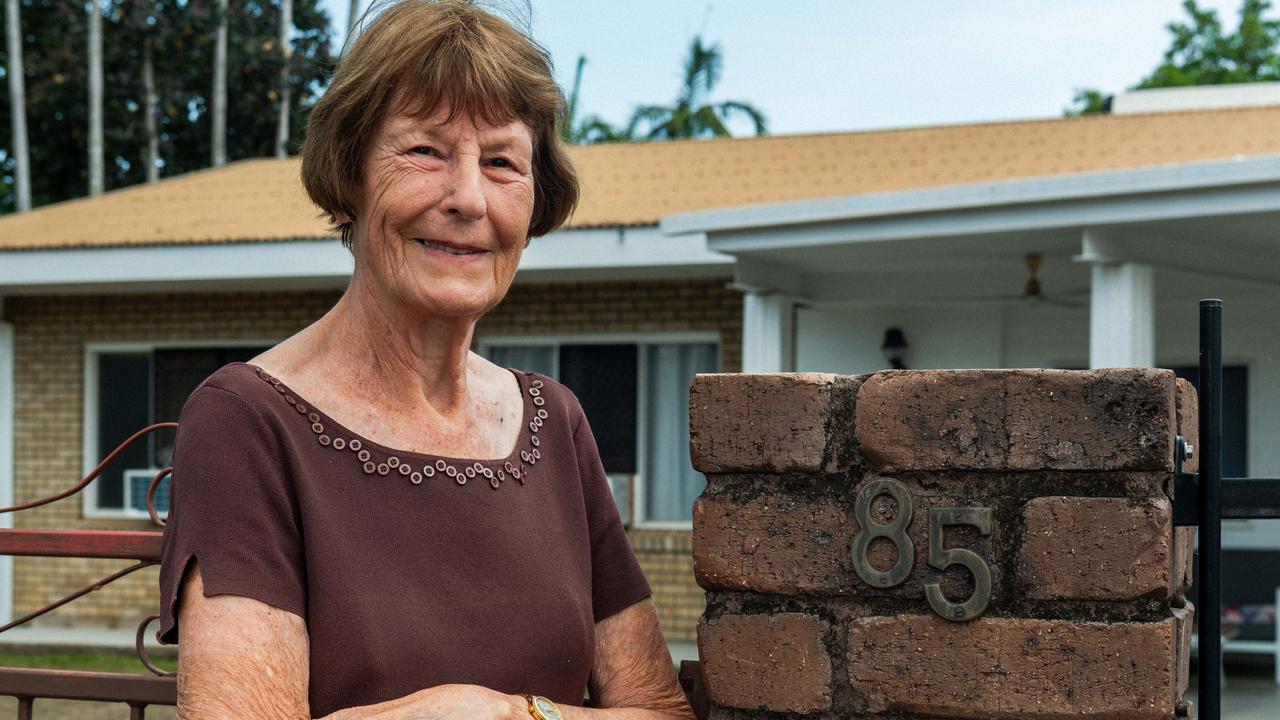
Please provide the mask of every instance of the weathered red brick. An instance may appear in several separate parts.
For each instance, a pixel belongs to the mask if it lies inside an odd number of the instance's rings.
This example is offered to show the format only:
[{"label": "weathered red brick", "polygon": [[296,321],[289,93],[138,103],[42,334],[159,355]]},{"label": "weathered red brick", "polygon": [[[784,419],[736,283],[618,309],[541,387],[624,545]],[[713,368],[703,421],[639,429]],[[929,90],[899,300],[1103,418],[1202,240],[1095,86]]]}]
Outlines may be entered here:
[{"label": "weathered red brick", "polygon": [[1177,434],[1182,436],[1186,442],[1192,446],[1194,451],[1192,457],[1184,461],[1183,469],[1187,472],[1197,472],[1199,456],[1198,410],[1198,394],[1194,386],[1185,379],[1179,377],[1176,381],[1176,394]]},{"label": "weathered red brick", "polygon": [[863,377],[813,373],[785,374],[701,374],[696,377],[690,393],[690,448],[693,467],[705,473],[744,472],[823,472],[837,470],[851,452],[853,404]]},{"label": "weathered red brick", "polygon": [[1030,370],[988,371],[890,371],[871,376],[859,389],[856,407],[856,436],[861,454],[883,471],[970,469],[977,470],[1171,470],[1175,419],[1173,373],[1167,370],[1116,369],[1091,371]]},{"label": "weathered red brick", "polygon": [[1030,500],[1023,509],[1024,535],[1020,552],[1019,575],[1030,596],[1037,599],[1078,599],[1119,600],[1146,597],[1169,598],[1174,590],[1174,539],[1171,504],[1165,497],[1142,499],[1074,497],[1042,497]]},{"label": "weathered red brick", "polygon": [[1176,608],[1172,610],[1175,626],[1175,660],[1176,666],[1175,697],[1180,699],[1189,687],[1189,667],[1191,652],[1191,640],[1194,627],[1194,608],[1189,604],[1184,608]]},{"label": "weathered red brick", "polygon": [[[955,499],[913,490],[914,519],[906,531],[914,546],[915,568],[903,583],[892,588],[870,587],[855,572],[851,558],[851,543],[861,529],[851,509],[832,498],[810,498],[772,493],[742,500],[726,495],[704,495],[695,502],[693,551],[695,576],[704,589],[746,590],[772,594],[805,594],[924,598],[923,584],[939,582],[945,595],[952,598],[967,597],[973,588],[969,574],[961,572],[944,573],[928,566],[928,509],[958,505]],[[994,585],[999,586],[1002,570],[994,558],[999,525],[989,537],[978,537],[974,532],[972,542],[956,542],[963,529],[948,527],[945,539],[947,547],[964,547],[978,553],[990,568]],[[886,539],[871,542],[866,555],[874,568],[889,569],[897,559],[897,552]],[[877,523],[886,524],[896,516],[896,505],[883,495],[871,505],[871,515]]]},{"label": "weathered red brick", "polygon": [[1184,598],[1192,585],[1194,574],[1194,559],[1196,528],[1189,526],[1183,526],[1174,528],[1173,565],[1173,582],[1174,596],[1178,598]]},{"label": "weathered red brick", "polygon": [[740,502],[725,496],[702,496],[695,502],[693,516],[693,553],[695,578],[706,589],[747,589],[765,593],[799,593],[839,589],[853,575],[848,565],[849,540],[855,529],[841,505],[831,500],[813,500],[777,495],[767,495]]},{"label": "weathered red brick", "polygon": [[997,618],[984,617],[968,623],[952,623],[935,616],[866,617],[850,621],[848,637],[848,673],[853,689],[865,697],[870,711],[977,718],[989,717],[1052,720],[1087,717],[1115,720],[1141,720],[1171,717],[1178,697],[1179,669],[1175,646],[1179,630],[1176,618],[1144,623],[1113,623]]},{"label": "weathered red brick", "polygon": [[815,616],[799,613],[780,613],[771,615],[725,615],[701,622],[698,629],[698,645],[708,696],[716,705],[745,709],[762,709],[779,712],[806,713],[820,712],[830,708],[832,699],[832,666],[823,638],[829,628],[828,623]]}]

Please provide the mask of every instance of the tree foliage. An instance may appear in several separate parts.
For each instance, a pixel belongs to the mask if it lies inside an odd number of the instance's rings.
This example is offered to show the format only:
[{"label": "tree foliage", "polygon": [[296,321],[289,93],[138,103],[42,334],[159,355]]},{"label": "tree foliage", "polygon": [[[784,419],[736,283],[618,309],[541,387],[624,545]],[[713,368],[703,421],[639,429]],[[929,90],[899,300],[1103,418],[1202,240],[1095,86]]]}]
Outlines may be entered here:
[{"label": "tree foliage", "polygon": [[709,102],[709,98],[722,74],[723,58],[719,44],[705,45],[700,36],[694,36],[682,69],[682,83],[675,102],[671,105],[646,104],[636,107],[629,122],[623,126],[614,126],[596,114],[578,118],[580,80],[585,58],[579,58],[575,79],[569,98],[568,116],[563,127],[563,136],[567,141],[580,144],[603,142],[631,142],[685,138],[730,137],[728,124],[733,117],[743,117],[749,120],[758,136],[767,132],[767,124],[763,113],[748,103],[739,101]]},{"label": "tree foliage", "polygon": [[[1195,0],[1184,0],[1185,19],[1167,24],[1172,40],[1160,64],[1132,88],[1139,89],[1273,81],[1280,81],[1280,20],[1265,17],[1272,6],[1271,0],[1242,0],[1238,27],[1232,32],[1226,32],[1215,10],[1201,8]],[[1073,104],[1066,112],[1069,116],[1106,111],[1109,98],[1102,91],[1095,89],[1082,89],[1077,91]]]},{"label": "tree foliage", "polygon": [[683,67],[683,82],[674,105],[642,105],[635,110],[625,132],[627,137],[637,137],[649,140],[681,138],[726,137],[731,136],[726,123],[735,116],[747,118],[752,124],[756,135],[764,134],[767,130],[764,114],[749,103],[738,101],[708,102],[708,98],[719,80],[722,72],[723,58],[718,44],[704,45],[701,36],[694,36]]},{"label": "tree foliage", "polygon": [[[144,181],[146,149],[142,55],[145,41],[154,47],[162,176],[170,176],[209,166],[211,131],[206,100],[212,89],[213,34],[216,27],[216,4],[199,0],[103,0],[106,185],[108,190]],[[79,197],[87,193],[87,14],[84,5],[66,0],[21,0],[20,20],[22,27],[34,206]],[[279,4],[270,0],[230,0],[229,15],[227,148],[230,159],[272,155],[278,115],[278,83],[284,59],[279,43]],[[321,91],[333,59],[330,41],[330,21],[318,0],[295,0],[290,81],[295,110],[291,117],[291,144],[296,150],[309,109]],[[0,213],[14,210],[12,184],[13,160],[6,151],[10,121],[6,82],[0,82]],[[0,46],[0,69],[9,67],[4,48]]]},{"label": "tree foliage", "polygon": [[577,144],[590,144],[602,142],[630,141],[632,138],[626,136],[623,130],[612,125],[598,115],[593,114],[581,119],[578,116],[581,82],[587,59],[585,55],[579,55],[576,66],[574,80],[567,101],[566,115],[561,126],[561,136],[567,142]]}]

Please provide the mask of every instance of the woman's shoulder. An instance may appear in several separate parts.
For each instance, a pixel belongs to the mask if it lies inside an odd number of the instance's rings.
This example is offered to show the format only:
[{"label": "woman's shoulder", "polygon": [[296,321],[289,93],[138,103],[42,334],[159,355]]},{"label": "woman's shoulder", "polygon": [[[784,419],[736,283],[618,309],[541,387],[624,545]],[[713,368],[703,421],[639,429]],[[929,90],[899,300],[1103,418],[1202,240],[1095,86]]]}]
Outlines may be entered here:
[{"label": "woman's shoulder", "polygon": [[524,374],[526,387],[530,395],[537,393],[534,397],[542,396],[546,405],[559,412],[560,416],[566,420],[571,428],[575,430],[584,416],[584,412],[578,399],[571,389],[562,383],[551,377],[542,373],[533,371],[519,371]]},{"label": "woman's shoulder", "polygon": [[233,414],[257,415],[259,420],[267,413],[277,391],[261,374],[257,367],[241,362],[235,362],[223,366],[207,377],[194,389],[185,402],[179,422],[192,416],[213,413],[222,415]]}]

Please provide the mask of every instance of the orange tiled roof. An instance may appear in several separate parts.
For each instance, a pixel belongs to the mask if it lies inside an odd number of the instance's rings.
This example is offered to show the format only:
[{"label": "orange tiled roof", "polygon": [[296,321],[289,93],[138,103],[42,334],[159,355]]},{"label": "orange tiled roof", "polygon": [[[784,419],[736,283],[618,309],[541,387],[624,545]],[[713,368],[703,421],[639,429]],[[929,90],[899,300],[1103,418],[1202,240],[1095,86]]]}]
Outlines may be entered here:
[{"label": "orange tiled roof", "polygon": [[[571,150],[584,184],[583,198],[570,227],[655,224],[661,217],[674,212],[843,195],[1280,153],[1280,106],[1133,115],[1115,115],[824,134],[575,147]],[[0,217],[0,249],[265,241],[325,236],[326,226],[300,186],[298,159],[254,159],[107,193],[101,197],[64,202],[21,215]]]}]

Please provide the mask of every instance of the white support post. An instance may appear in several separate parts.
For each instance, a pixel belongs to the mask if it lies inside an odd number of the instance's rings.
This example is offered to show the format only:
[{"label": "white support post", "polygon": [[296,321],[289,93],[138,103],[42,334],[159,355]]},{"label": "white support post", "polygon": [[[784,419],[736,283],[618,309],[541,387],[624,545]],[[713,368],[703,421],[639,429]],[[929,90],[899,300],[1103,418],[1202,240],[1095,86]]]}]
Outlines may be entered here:
[{"label": "white support post", "polygon": [[792,299],[780,293],[751,290],[744,293],[743,318],[742,371],[752,373],[790,372],[794,370],[794,320],[795,304]]},{"label": "white support post", "polygon": [[[13,505],[16,497],[14,484],[15,478],[14,442],[15,426],[15,389],[14,332],[11,324],[3,320],[3,297],[0,297],[0,508]],[[14,588],[13,561],[12,556],[0,556],[0,622],[9,622],[13,617],[13,592]],[[1,514],[0,519],[0,528],[13,528],[13,514]]]},{"label": "white support post", "polygon": [[1154,363],[1154,272],[1152,266],[1130,262],[1111,262],[1097,260],[1093,261],[1090,313],[1090,341],[1089,352],[1091,368],[1124,367],[1152,367]]}]

